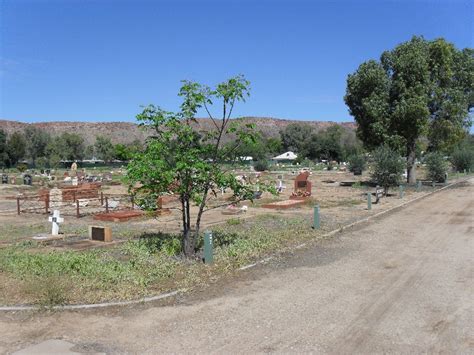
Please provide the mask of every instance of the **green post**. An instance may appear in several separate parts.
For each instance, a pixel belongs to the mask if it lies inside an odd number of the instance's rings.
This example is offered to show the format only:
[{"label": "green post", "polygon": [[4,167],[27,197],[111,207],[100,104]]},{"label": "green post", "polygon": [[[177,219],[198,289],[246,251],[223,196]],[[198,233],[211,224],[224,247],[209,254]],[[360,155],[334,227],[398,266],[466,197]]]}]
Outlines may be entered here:
[{"label": "green post", "polygon": [[319,205],[316,205],[314,208],[313,225],[313,229],[320,229],[320,209]]},{"label": "green post", "polygon": [[213,262],[213,249],[212,232],[208,231],[207,230],[204,234],[204,262],[207,264],[212,264]]},{"label": "green post", "polygon": [[421,185],[422,185],[421,181],[417,181],[416,187],[416,191],[419,192],[421,189]]},{"label": "green post", "polygon": [[369,191],[367,194],[367,206],[368,210],[371,210],[372,206],[371,195],[372,197],[372,195]]},{"label": "green post", "polygon": [[404,189],[403,185],[399,185],[399,198],[402,199],[403,199],[404,195]]},{"label": "green post", "polygon": [[464,175],[467,175],[467,172],[465,168],[464,171]]}]

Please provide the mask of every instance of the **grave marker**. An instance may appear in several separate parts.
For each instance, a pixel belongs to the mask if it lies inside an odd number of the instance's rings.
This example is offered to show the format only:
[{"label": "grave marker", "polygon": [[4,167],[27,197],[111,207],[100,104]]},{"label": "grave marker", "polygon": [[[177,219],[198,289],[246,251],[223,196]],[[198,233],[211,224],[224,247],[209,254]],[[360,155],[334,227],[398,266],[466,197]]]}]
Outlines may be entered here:
[{"label": "grave marker", "polygon": [[317,205],[314,207],[313,224],[313,229],[320,229],[320,207],[321,206]]},{"label": "grave marker", "polygon": [[92,240],[106,242],[111,242],[112,240],[112,234],[111,229],[110,227],[98,226],[89,226],[89,238]]},{"label": "grave marker", "polygon": [[307,197],[311,196],[312,189],[311,188],[311,183],[308,179],[309,175],[310,175],[308,171],[306,171],[301,173],[295,178],[294,185],[294,191],[291,196],[290,198],[295,199],[303,199]]},{"label": "grave marker", "polygon": [[28,174],[25,174],[23,178],[23,181],[24,185],[28,185],[31,186],[32,184],[32,176]]},{"label": "grave marker", "polygon": [[206,231],[204,235],[204,260],[206,264],[212,264],[213,262],[213,239],[212,232],[208,231]]},{"label": "grave marker", "polygon": [[64,220],[61,216],[60,218],[60,213],[58,210],[54,210],[53,215],[47,219],[52,223],[52,233],[50,234],[54,235],[52,236],[59,235],[59,223],[65,222],[64,221]]}]

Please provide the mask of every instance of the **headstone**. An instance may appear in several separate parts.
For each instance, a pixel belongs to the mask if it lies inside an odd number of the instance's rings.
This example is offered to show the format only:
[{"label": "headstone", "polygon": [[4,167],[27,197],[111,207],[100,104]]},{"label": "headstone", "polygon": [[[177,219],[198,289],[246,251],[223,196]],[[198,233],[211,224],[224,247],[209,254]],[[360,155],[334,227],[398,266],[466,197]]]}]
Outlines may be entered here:
[{"label": "headstone", "polygon": [[278,183],[277,190],[278,193],[281,193],[282,192],[284,188],[283,183],[284,182],[280,179]]},{"label": "headstone", "polygon": [[61,216],[60,218],[60,214],[59,210],[54,210],[53,212],[53,216],[49,217],[48,219],[52,224],[52,235],[59,235],[59,223],[65,222],[64,221],[64,220]]},{"label": "headstone", "polygon": [[76,173],[77,169],[77,163],[75,162],[73,162],[71,166],[71,171],[74,175]]},{"label": "headstone", "polygon": [[25,174],[23,178],[23,181],[24,185],[28,185],[31,186],[32,184],[32,176],[28,174]]},{"label": "headstone", "polygon": [[50,207],[54,208],[55,207],[59,207],[62,205],[63,199],[62,192],[60,189],[56,188],[52,188],[49,192],[49,201]]},{"label": "headstone", "polygon": [[311,196],[312,190],[310,181],[308,181],[308,178],[310,174],[308,171],[306,171],[301,173],[295,178],[294,185],[294,191],[292,195],[294,197],[307,197]]},{"label": "headstone", "polygon": [[78,186],[78,179],[79,178],[75,177],[73,178],[72,179],[72,185],[74,186]]},{"label": "headstone", "polygon": [[2,174],[2,184],[8,184],[8,175],[4,174]]},{"label": "headstone", "polygon": [[111,242],[112,240],[112,232],[110,227],[96,226],[89,226],[89,236],[91,240],[106,242]]}]

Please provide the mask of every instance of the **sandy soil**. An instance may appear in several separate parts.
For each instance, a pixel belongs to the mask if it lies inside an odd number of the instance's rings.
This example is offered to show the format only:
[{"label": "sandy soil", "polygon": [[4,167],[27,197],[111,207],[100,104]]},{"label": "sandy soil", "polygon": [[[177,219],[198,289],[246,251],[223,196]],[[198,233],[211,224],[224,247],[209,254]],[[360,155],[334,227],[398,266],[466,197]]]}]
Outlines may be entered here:
[{"label": "sandy soil", "polygon": [[134,353],[176,352],[221,353],[275,352],[366,353],[474,353],[473,308],[473,236],[474,178],[468,183],[439,193],[410,205],[405,209],[324,242],[314,244],[266,264],[245,271],[230,279],[224,280],[198,293],[183,296],[163,304],[146,305],[86,312],[59,312],[50,314],[14,313],[0,315],[0,352],[8,353],[48,339],[64,339],[77,345],[72,349],[79,352]]},{"label": "sandy soil", "polygon": [[[311,219],[312,205],[316,203],[321,204],[322,222],[331,224],[335,227],[353,221],[367,214],[366,193],[375,189],[366,187],[356,188],[339,186],[338,182],[367,180],[368,176],[354,176],[350,173],[333,171],[315,172],[310,177],[313,187],[312,202],[300,207],[282,211],[278,211],[262,208],[261,205],[272,201],[288,199],[293,191],[293,181],[296,175],[289,173],[283,174],[283,180],[286,187],[282,194],[275,196],[265,192],[261,200],[257,200],[253,203],[246,201],[239,204],[248,206],[248,210],[245,214],[233,215],[222,215],[223,208],[214,209],[204,213],[203,224],[203,229],[237,218],[251,218],[262,214],[307,215]],[[7,185],[0,185],[0,223],[4,224],[0,231],[0,241],[16,240],[20,238],[29,238],[35,234],[48,232],[50,228],[46,215],[29,213],[16,216],[16,201],[10,198],[20,192],[33,195],[36,188]],[[123,223],[100,223],[112,227],[114,236],[118,238],[128,238],[144,232],[157,231],[176,233],[180,231],[180,212],[173,208],[171,214],[152,218],[133,220]],[[75,215],[75,208],[72,203],[69,209],[61,209],[61,214],[66,218],[61,230],[65,233],[87,236],[87,226],[97,224],[90,214],[77,219]],[[373,205],[373,213],[400,203],[395,189],[392,196],[381,201],[379,205]],[[103,192],[107,194],[117,194],[126,193],[126,189],[122,186],[105,186]],[[412,189],[405,192],[405,199],[409,199],[431,191],[432,187],[424,187],[422,192],[416,192]],[[279,174],[273,173],[260,178],[276,181]],[[218,195],[218,200],[213,203],[222,203],[230,194]],[[104,212],[105,208],[95,207],[91,208],[96,212]],[[90,212],[88,207],[80,210],[86,214]],[[164,207],[177,207],[172,203]],[[42,202],[39,212],[44,212]],[[255,183],[255,177],[252,173],[251,178]],[[336,183],[327,183],[332,180]]]}]

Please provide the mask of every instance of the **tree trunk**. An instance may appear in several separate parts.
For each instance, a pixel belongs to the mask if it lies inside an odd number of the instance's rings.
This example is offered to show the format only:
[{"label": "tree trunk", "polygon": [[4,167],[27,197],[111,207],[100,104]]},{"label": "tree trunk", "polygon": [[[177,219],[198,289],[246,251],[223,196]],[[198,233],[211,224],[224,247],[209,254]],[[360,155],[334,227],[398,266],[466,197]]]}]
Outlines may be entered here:
[{"label": "tree trunk", "polygon": [[183,229],[182,232],[182,240],[181,242],[182,250],[186,257],[190,257],[194,255],[195,245],[195,239],[196,239],[191,230],[190,215],[189,199],[185,196],[181,196],[182,218],[182,225]]},{"label": "tree trunk", "polygon": [[183,232],[183,250],[186,257],[190,257],[194,255],[195,249],[195,237],[192,232],[191,229],[188,229]]},{"label": "tree trunk", "polygon": [[416,142],[412,142],[407,145],[407,183],[410,184],[416,184]]}]

